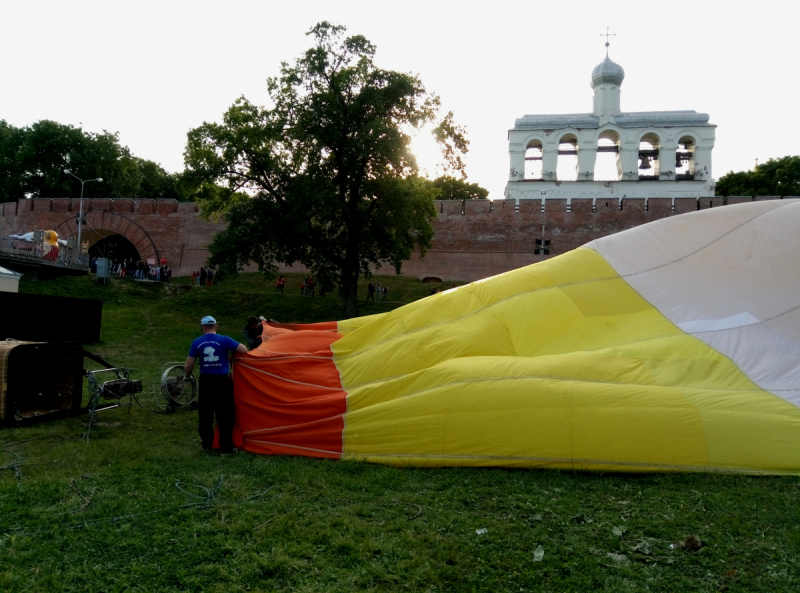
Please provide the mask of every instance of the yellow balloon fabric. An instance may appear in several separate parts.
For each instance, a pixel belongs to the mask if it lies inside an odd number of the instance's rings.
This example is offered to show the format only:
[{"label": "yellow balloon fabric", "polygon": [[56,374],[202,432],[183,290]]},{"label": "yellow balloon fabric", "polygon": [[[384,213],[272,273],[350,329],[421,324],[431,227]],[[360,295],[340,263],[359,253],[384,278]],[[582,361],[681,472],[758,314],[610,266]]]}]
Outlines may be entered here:
[{"label": "yellow balloon fabric", "polygon": [[628,286],[597,252],[583,247],[563,256],[437,295],[396,310],[334,343],[334,359],[348,393],[344,435],[344,455],[393,465],[542,467],[620,471],[684,470],[793,471],[800,468],[800,410],[755,386],[729,359],[677,328]]}]

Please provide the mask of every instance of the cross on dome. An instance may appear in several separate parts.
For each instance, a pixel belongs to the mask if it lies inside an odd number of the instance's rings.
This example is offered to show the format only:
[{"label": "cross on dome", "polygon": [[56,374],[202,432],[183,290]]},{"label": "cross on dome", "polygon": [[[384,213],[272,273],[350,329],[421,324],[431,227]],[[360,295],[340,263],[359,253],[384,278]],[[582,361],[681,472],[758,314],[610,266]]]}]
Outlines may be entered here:
[{"label": "cross on dome", "polygon": [[607,31],[606,34],[600,34],[600,36],[606,36],[607,40],[606,38],[605,46],[607,50],[607,57],[608,55],[608,47],[610,46],[609,39],[610,36],[616,36],[616,34],[611,34],[609,33],[610,27],[607,27]]}]

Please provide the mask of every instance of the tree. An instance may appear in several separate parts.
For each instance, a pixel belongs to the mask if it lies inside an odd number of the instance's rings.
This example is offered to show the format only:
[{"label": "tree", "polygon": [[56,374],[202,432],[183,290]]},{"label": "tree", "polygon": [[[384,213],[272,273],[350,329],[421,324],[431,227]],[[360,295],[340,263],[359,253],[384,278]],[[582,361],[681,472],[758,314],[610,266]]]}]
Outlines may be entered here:
[{"label": "tree", "polygon": [[438,192],[437,199],[447,200],[487,199],[489,191],[474,183],[469,183],[462,179],[458,179],[451,176],[444,175],[430,182],[432,187]]},{"label": "tree", "polygon": [[0,120],[0,203],[15,200],[19,197],[24,197],[24,184],[18,161],[18,155],[24,141],[23,133],[18,129],[8,124],[5,120]]},{"label": "tree", "polygon": [[[144,199],[174,199],[178,201],[192,201],[192,196],[184,191],[182,173],[169,173],[158,164],[152,161],[136,157],[131,157],[125,161],[128,184],[135,188],[126,195]],[[122,186],[121,181],[117,184]]]},{"label": "tree", "polygon": [[753,171],[731,172],[721,177],[716,184],[716,196],[800,196],[800,156],[787,156],[779,159],[770,159],[765,163],[756,166]]},{"label": "tree", "polygon": [[[211,242],[209,264],[234,274],[253,261],[264,273],[275,273],[275,262],[304,264],[327,289],[338,279],[343,295],[344,317],[357,316],[357,285],[360,274],[370,276],[370,265],[390,264],[398,273],[416,246],[423,256],[432,242],[435,192],[427,181],[417,176],[417,164],[409,149],[411,129],[434,119],[439,106],[438,97],[428,94],[419,80],[412,75],[379,69],[373,62],[375,47],[361,35],[345,37],[345,28],[322,22],[309,31],[316,44],[292,65],[283,62],[280,76],[267,80],[273,108],[256,107],[242,97],[225,113],[222,124],[207,123],[189,132],[186,154],[186,175],[205,197],[202,208],[206,216],[223,215],[230,225]],[[461,128],[453,124],[449,113],[435,130],[452,167],[464,169],[459,156],[468,147]]]},{"label": "tree", "polygon": [[105,132],[101,134],[88,133],[78,128],[47,120],[38,121],[29,127],[17,128],[0,119],[0,202],[45,197],[80,197],[80,183],[70,176],[64,174],[63,169],[68,168],[84,179],[101,177],[103,181],[92,185],[91,191],[94,196],[149,198],[165,198],[184,199],[180,175],[168,173],[156,163],[133,156],[128,148],[120,145],[118,135]]}]

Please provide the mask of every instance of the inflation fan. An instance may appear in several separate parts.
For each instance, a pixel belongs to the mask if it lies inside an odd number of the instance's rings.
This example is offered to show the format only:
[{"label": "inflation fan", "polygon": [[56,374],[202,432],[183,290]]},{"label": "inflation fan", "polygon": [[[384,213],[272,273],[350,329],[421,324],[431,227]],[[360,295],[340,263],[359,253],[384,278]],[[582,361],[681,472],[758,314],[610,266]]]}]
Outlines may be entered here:
[{"label": "inflation fan", "polygon": [[197,385],[195,378],[191,376],[186,379],[185,374],[184,365],[176,363],[165,368],[161,378],[161,390],[163,397],[167,400],[166,412],[172,412],[181,407],[196,407]]}]

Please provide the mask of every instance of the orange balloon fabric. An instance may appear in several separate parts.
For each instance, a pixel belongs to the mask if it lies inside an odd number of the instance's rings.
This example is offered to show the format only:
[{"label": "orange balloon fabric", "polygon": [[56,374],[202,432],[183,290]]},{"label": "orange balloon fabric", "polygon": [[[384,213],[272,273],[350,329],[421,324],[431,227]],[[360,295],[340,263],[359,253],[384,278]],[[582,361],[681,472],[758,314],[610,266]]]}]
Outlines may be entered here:
[{"label": "orange balloon fabric", "polygon": [[324,458],[340,458],[342,454],[343,417],[346,410],[346,393],[342,388],[330,345],[343,336],[336,332],[336,322],[316,324],[264,324],[262,334],[265,340],[261,345],[246,354],[237,356],[233,369],[236,388],[236,424],[234,430],[235,447],[255,453],[301,455]]}]

